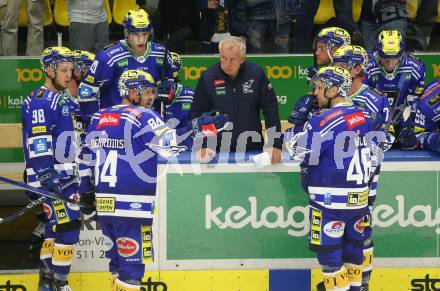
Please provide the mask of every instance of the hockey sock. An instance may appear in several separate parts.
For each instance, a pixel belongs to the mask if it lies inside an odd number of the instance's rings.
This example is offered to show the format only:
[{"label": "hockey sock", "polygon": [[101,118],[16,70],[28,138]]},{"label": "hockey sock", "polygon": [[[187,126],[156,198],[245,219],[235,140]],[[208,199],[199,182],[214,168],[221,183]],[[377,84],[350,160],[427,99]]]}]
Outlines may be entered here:
[{"label": "hockey sock", "polygon": [[368,248],[365,248],[363,251],[364,258],[362,268],[362,285],[365,285],[369,283],[370,278],[373,268],[373,261],[374,247],[372,246]]},{"label": "hockey sock", "polygon": [[327,269],[323,268],[323,273],[325,289],[327,291],[337,290],[338,291],[343,291],[350,290],[350,286],[348,276],[347,270],[343,265],[341,268],[336,271],[331,271]]},{"label": "hockey sock", "polygon": [[61,281],[67,281],[67,277],[70,271],[70,267],[73,259],[74,253],[74,245],[68,245],[57,243],[54,244],[52,262],[54,274],[54,278]]},{"label": "hockey sock", "polygon": [[360,290],[362,283],[362,265],[358,265],[346,263],[344,266],[346,267],[350,286],[350,291],[360,291]]}]

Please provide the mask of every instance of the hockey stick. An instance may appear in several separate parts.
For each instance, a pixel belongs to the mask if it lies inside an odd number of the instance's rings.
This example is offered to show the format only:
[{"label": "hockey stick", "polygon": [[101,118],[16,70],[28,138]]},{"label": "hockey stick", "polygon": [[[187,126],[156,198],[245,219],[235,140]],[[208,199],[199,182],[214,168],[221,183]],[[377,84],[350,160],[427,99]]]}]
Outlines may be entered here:
[{"label": "hockey stick", "polygon": [[3,223],[7,223],[11,221],[16,219],[32,209],[41,204],[47,199],[45,196],[42,196],[37,199],[38,200],[33,200],[28,204],[26,206],[11,214],[2,218],[0,216],[0,224]]},{"label": "hockey stick", "polygon": [[[63,197],[56,194],[48,191],[44,189],[36,188],[20,182],[15,181],[5,177],[0,176],[0,181],[13,185],[17,187],[34,193],[45,197],[73,204],[84,207],[87,207],[87,205],[80,202],[67,197]],[[73,179],[67,183],[63,185],[63,188],[66,188],[75,182],[75,179]]]},{"label": "hockey stick", "polygon": [[[395,115],[397,107],[397,105],[402,98],[403,94],[401,94],[402,89],[404,84],[406,80],[407,73],[403,73],[400,77],[399,82],[397,87],[398,89],[398,93],[395,101],[394,102],[392,109],[391,109],[389,118],[386,123],[383,132],[385,133],[385,137],[389,132],[389,129],[393,120],[395,119]],[[383,149],[384,145],[388,142],[384,141],[382,141],[378,143],[377,149],[378,153],[377,160],[378,162],[373,173],[370,176],[367,184],[370,189],[375,176],[379,174],[381,164],[382,164],[384,157],[384,151]],[[407,114],[408,113],[402,112],[403,113]]]}]

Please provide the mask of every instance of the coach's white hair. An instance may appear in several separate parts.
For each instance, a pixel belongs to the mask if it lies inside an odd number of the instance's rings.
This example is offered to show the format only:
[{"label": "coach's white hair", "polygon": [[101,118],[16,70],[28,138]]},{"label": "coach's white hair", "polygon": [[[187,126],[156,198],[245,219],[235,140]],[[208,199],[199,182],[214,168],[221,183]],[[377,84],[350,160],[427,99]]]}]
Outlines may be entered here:
[{"label": "coach's white hair", "polygon": [[219,52],[221,51],[222,47],[226,47],[230,48],[237,47],[240,49],[241,56],[244,57],[245,57],[246,51],[246,46],[245,41],[242,37],[232,36],[227,36],[219,42],[218,49],[219,47]]}]

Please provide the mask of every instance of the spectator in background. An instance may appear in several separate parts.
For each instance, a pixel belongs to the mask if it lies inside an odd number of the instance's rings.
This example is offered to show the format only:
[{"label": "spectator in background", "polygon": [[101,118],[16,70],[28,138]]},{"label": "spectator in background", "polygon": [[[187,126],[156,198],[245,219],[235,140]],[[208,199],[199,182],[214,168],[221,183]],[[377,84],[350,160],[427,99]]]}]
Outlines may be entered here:
[{"label": "spectator in background", "polygon": [[[6,56],[17,56],[18,28],[18,21],[20,0],[2,0],[0,3],[4,5],[1,9],[2,16],[1,27],[1,37],[3,50],[2,54]],[[43,22],[43,1],[39,0],[27,0],[28,29],[27,38],[26,55],[33,56],[41,55],[44,45]],[[5,2],[7,2],[5,6]]]},{"label": "spectator in background", "polygon": [[[312,46],[314,18],[318,10],[320,4],[320,0],[309,0],[301,2],[296,20],[294,35],[294,42],[293,53],[307,53],[311,51]],[[336,16],[336,23],[333,25],[346,29],[352,35],[356,30],[353,20],[352,5],[352,0],[334,0],[333,4]]]},{"label": "spectator in background", "polygon": [[96,53],[107,45],[109,41],[109,26],[107,20],[107,16],[104,7],[104,0],[69,0],[68,5],[70,24],[69,30],[70,38],[70,47],[75,50],[80,50],[91,51]]},{"label": "spectator in background", "polygon": [[424,0],[419,2],[419,6],[417,9],[416,15],[414,23],[410,21],[407,33],[407,42],[413,42],[412,46],[417,49],[426,50],[429,45],[433,28],[435,24],[435,20],[437,16],[438,0]]},{"label": "spectator in background", "polygon": [[221,0],[199,0],[200,18],[200,35],[202,39],[202,53],[218,53],[218,44],[220,40],[226,37],[231,35],[229,31],[229,13],[227,5],[227,1]]},{"label": "spectator in background", "polygon": [[[207,112],[215,110],[228,115],[233,124],[232,136],[222,135],[223,140],[217,139],[217,151],[230,151],[263,150],[264,141],[262,135],[262,127],[259,113],[262,109],[265,120],[265,125],[268,130],[268,147],[265,151],[270,155],[272,163],[278,163],[281,158],[281,151],[282,141],[280,137],[280,124],[277,99],[272,86],[261,68],[245,59],[246,49],[245,41],[241,37],[230,36],[219,42],[220,61],[203,72],[197,86],[191,110],[191,119],[196,118]],[[196,152],[209,151],[208,155],[212,156],[214,150],[200,149]]]},{"label": "spectator in background", "polygon": [[272,42],[272,48],[269,52],[276,53],[289,53],[289,38],[292,16],[288,14],[287,6],[294,0],[247,0],[247,17],[248,21],[247,40],[249,49],[249,53],[263,53],[263,49],[266,37],[269,32]]},{"label": "spectator in background", "polygon": [[158,7],[159,15],[160,17],[158,27],[161,30],[155,35],[167,41],[167,48],[170,50],[181,54],[185,52],[185,40],[192,34],[198,33],[198,29],[200,16],[197,7],[197,1],[189,0],[159,0]]},{"label": "spectator in background", "polygon": [[405,38],[407,27],[407,14],[406,0],[364,0],[362,6],[360,19],[362,35],[363,36],[364,46],[368,51],[372,51],[375,47],[379,33],[384,30],[397,30],[402,36],[404,40]]}]

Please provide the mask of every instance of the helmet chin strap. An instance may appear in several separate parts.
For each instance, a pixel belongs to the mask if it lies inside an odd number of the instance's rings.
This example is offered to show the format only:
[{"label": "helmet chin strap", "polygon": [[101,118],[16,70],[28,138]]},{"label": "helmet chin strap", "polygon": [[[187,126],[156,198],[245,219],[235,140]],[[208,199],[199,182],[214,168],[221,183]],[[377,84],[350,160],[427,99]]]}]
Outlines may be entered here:
[{"label": "helmet chin strap", "polygon": [[336,99],[336,96],[332,97],[332,98],[327,95],[327,93],[330,88],[325,88],[324,92],[324,96],[327,100],[327,104],[325,108],[331,108],[331,102],[335,97]]}]

